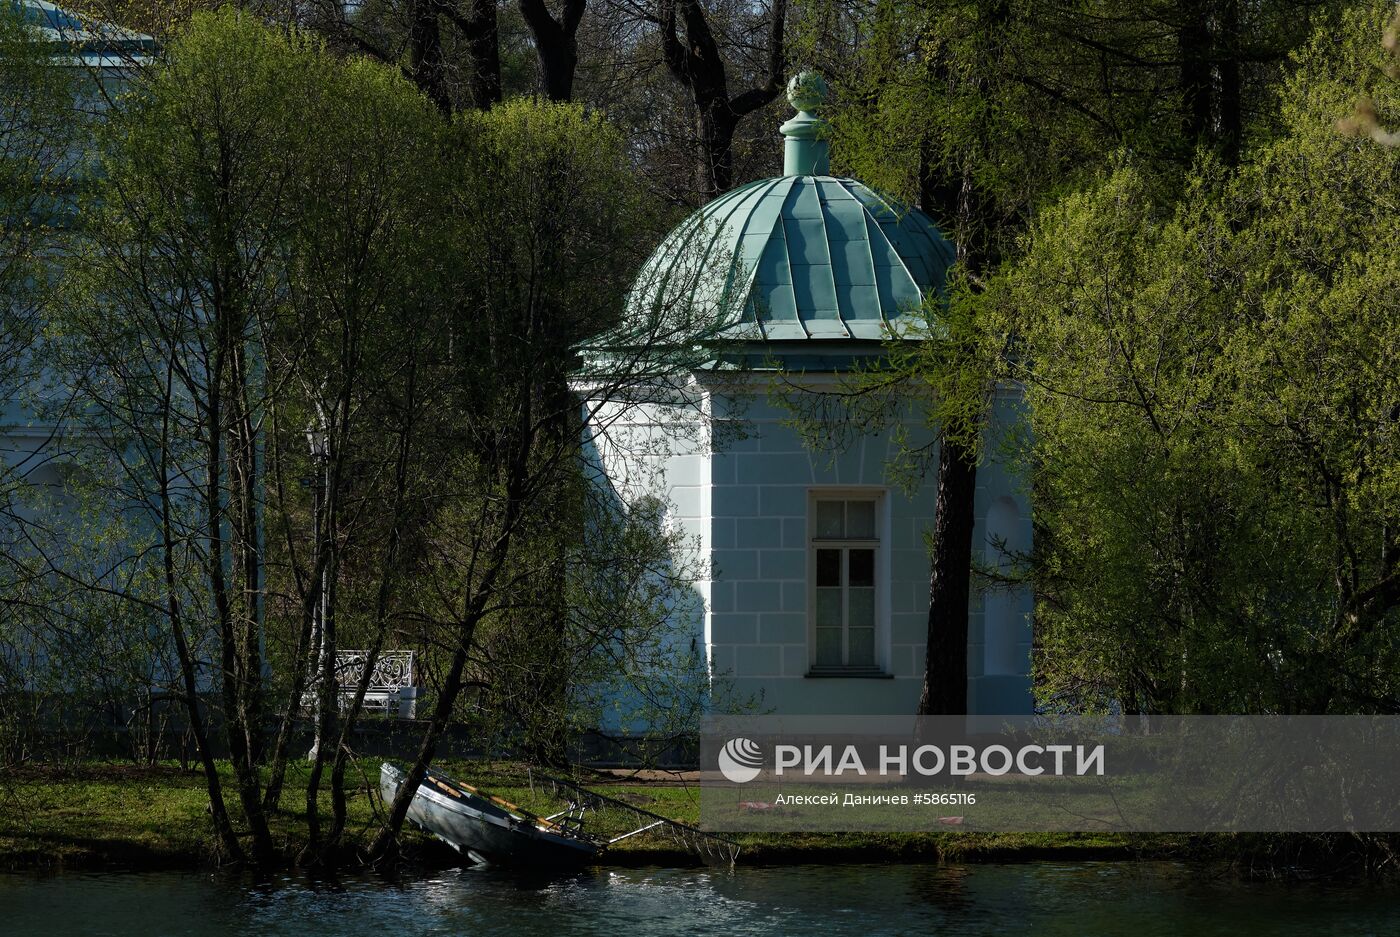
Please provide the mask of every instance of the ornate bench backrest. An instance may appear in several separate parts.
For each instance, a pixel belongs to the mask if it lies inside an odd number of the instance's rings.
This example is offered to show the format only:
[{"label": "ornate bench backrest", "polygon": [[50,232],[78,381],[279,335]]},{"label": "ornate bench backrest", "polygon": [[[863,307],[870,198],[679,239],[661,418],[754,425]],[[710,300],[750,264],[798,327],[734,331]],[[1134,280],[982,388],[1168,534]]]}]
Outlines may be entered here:
[{"label": "ornate bench backrest", "polygon": [[[377,659],[369,685],[370,690],[395,690],[414,686],[413,664],[414,651],[410,650],[382,651]],[[336,652],[336,673],[337,683],[343,690],[354,687],[362,676],[368,656],[368,651],[351,650]]]}]

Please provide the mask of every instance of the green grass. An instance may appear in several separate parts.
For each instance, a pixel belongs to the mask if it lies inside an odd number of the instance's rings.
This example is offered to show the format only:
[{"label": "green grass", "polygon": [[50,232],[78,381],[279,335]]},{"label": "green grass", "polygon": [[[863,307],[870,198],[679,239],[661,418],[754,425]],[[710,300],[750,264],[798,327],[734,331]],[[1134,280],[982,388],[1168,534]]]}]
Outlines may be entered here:
[{"label": "green grass", "polygon": [[[212,866],[218,861],[202,774],[169,763],[151,767],[85,762],[61,766],[27,766],[0,772],[0,869],[73,868],[184,868]],[[850,861],[1011,861],[1045,858],[1193,857],[1218,851],[1219,838],[1082,834],[947,833],[773,833],[736,835],[745,864]],[[699,815],[699,789],[674,783],[627,782],[609,778],[585,782],[594,789],[674,820],[696,823]],[[516,804],[544,813],[559,809],[558,802],[529,787],[522,767],[500,763],[444,763],[446,771]],[[270,818],[275,841],[290,862],[305,839],[305,764],[290,767],[280,812]],[[377,784],[378,760],[365,759],[350,771],[349,828],[353,841],[374,835],[376,803],[367,786]],[[693,861],[663,837],[640,836],[618,843],[609,853],[610,861],[627,864],[678,864]],[[411,830],[404,841],[421,862],[453,862],[452,853]],[[591,821],[598,832],[613,835],[627,830],[630,818],[603,813]],[[237,824],[241,819],[230,770],[224,764],[225,796]],[[322,798],[319,811],[329,819],[329,795]]]},{"label": "green grass", "polygon": [[28,767],[0,773],[0,865],[8,868],[178,865],[189,862],[214,862],[215,856],[208,813],[208,799],[201,775],[166,766],[143,768],[111,765],[81,765]]}]

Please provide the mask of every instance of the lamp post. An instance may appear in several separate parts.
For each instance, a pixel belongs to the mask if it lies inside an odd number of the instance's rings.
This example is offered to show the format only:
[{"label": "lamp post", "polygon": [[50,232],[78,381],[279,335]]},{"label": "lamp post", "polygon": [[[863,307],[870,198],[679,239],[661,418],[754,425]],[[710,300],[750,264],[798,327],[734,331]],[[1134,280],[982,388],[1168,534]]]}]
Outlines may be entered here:
[{"label": "lamp post", "polygon": [[[313,744],[307,756],[307,760],[316,760],[321,743],[321,681],[332,673],[333,663],[330,659],[329,644],[325,641],[324,626],[328,616],[327,568],[321,563],[318,600],[312,610],[312,627],[310,647],[310,669],[313,692]],[[314,559],[319,561],[323,543],[323,512],[330,458],[329,435],[325,428],[324,416],[317,406],[317,423],[306,430],[313,470],[312,484],[313,506],[313,541],[315,545]]]}]

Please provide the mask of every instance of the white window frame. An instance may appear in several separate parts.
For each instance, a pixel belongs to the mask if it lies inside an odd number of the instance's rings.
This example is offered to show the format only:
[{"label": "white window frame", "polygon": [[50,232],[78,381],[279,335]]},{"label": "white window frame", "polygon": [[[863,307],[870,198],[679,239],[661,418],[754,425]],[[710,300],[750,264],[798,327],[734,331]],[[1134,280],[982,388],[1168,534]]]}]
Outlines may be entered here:
[{"label": "white window frame", "polygon": [[[875,486],[810,487],[807,499],[807,611],[808,677],[887,676],[891,673],[889,633],[891,536],[890,531],[890,500],[887,488]],[[817,667],[816,612],[817,585],[816,560],[818,548],[864,548],[874,543],[875,547],[874,667]],[[819,500],[874,501],[875,540],[847,539],[818,539],[817,534],[817,504]],[[843,623],[842,641],[844,658],[849,638],[847,628]],[[848,600],[845,582],[846,566],[843,562],[843,606]]]}]

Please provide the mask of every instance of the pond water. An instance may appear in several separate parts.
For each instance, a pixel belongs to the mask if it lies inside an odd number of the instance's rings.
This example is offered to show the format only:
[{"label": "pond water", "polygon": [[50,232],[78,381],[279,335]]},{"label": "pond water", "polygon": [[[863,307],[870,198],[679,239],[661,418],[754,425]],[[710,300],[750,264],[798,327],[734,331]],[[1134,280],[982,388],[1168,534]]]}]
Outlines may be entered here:
[{"label": "pond water", "polygon": [[237,876],[166,873],[65,874],[48,877],[0,875],[0,935],[131,935],[137,937],[256,935],[374,935],[493,935],[648,937],[652,935],[860,935],[1105,935],[1209,937],[1213,935],[1400,935],[1400,893],[1391,888],[1250,882],[1175,863],[1045,862],[1010,865],[879,865],[739,867],[732,871],[653,869],[597,870],[550,882],[524,883],[495,870],[457,869],[392,883],[368,876],[329,884],[290,876],[257,883]]}]

